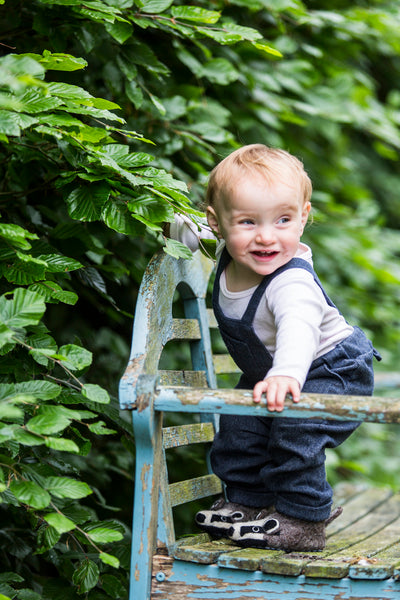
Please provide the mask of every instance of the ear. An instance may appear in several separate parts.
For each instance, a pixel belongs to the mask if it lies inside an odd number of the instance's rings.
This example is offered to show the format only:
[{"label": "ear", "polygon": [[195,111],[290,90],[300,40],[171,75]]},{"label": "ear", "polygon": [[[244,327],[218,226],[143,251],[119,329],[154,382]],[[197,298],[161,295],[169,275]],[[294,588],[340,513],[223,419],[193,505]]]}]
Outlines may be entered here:
[{"label": "ear", "polygon": [[214,208],[212,206],[208,206],[206,210],[206,215],[208,223],[213,232],[219,237],[221,237],[221,234],[219,226],[217,213],[216,213]]},{"label": "ear", "polygon": [[308,219],[311,208],[311,204],[310,202],[306,202],[303,206],[302,213],[301,221],[302,227],[302,231],[303,231]]}]

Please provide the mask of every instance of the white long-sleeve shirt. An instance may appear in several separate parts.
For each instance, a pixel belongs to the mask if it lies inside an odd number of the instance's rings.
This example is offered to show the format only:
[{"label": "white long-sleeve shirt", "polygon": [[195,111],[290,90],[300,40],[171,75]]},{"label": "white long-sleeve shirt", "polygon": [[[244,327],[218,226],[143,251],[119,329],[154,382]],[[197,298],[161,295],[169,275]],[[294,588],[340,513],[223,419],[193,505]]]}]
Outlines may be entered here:
[{"label": "white long-sleeve shirt", "polygon": [[[292,268],[281,273],[270,282],[256,312],[253,325],[256,334],[266,347],[273,359],[273,365],[265,376],[292,376],[303,386],[312,361],[328,352],[352,333],[353,329],[335,307],[328,305],[321,289],[315,281],[311,273],[302,268]],[[222,311],[227,317],[238,319],[242,317],[257,286],[237,292],[230,292],[226,285],[225,271],[220,277],[220,290],[219,301]],[[190,220],[177,215],[170,228],[171,237],[180,241],[194,251],[199,248],[199,239],[216,238],[205,223],[199,232]],[[312,252],[308,246],[301,243],[295,257],[305,259],[312,266]],[[224,240],[217,240],[217,262],[225,246]]]}]

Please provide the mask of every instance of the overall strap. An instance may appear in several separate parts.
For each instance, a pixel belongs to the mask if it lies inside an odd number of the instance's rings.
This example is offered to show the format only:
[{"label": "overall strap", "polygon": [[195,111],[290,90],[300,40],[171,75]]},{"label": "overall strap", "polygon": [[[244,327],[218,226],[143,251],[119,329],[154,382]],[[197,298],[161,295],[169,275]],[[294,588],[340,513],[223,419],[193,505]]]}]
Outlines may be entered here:
[{"label": "overall strap", "polygon": [[[252,324],[259,304],[268,286],[274,278],[288,269],[299,268],[306,270],[313,276],[314,280],[320,288],[328,305],[337,308],[326,293],[313,268],[307,261],[301,258],[295,257],[269,275],[266,275],[255,290],[243,315],[240,321],[250,325]],[[218,265],[214,289],[214,302],[218,301],[219,291],[219,282],[221,274],[230,262],[231,258],[226,248],[224,248]],[[219,306],[219,301],[215,303]]]},{"label": "overall strap", "polygon": [[321,290],[328,305],[337,308],[326,293],[313,268],[309,263],[309,262],[301,258],[295,257],[269,275],[266,275],[255,291],[242,318],[244,322],[252,323],[260,301],[268,286],[274,278],[287,270],[294,268],[300,268],[306,270],[313,276],[314,280]]}]

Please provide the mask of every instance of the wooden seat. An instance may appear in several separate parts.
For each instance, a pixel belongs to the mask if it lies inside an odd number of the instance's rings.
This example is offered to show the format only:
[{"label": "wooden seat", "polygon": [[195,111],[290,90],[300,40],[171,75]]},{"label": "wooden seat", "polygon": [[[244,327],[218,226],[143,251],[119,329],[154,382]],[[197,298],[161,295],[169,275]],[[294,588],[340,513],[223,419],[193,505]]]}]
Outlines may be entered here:
[{"label": "wooden seat", "polygon": [[[220,480],[207,470],[183,481],[174,481],[181,471],[192,472],[195,466],[207,463],[207,450],[213,438],[219,414],[275,415],[268,412],[265,404],[253,405],[251,391],[217,387],[217,378],[221,372],[238,371],[230,357],[212,352],[209,326],[216,327],[212,312],[206,307],[206,296],[214,264],[199,253],[191,260],[176,260],[160,251],[151,261],[144,276],[136,308],[130,360],[120,383],[120,408],[132,411],[136,450],[136,460],[130,588],[130,600],[220,600],[273,600],[338,599],[343,600],[400,598],[400,494],[386,488],[374,488],[343,484],[335,488],[335,504],[343,506],[343,515],[327,527],[327,546],[322,552],[292,553],[238,547],[228,540],[212,540],[193,526],[181,539],[176,539],[174,514],[178,506],[187,523],[192,523],[196,508],[192,504],[182,513],[183,504],[204,498],[202,507],[208,507],[213,497],[224,492]],[[288,401],[282,414],[287,417],[318,417],[393,423],[400,423],[400,399],[303,394],[298,405]],[[163,349],[173,348],[174,369],[163,369]],[[171,451],[186,446],[186,453],[172,461],[175,473],[168,473]],[[204,447],[204,459],[193,459],[187,449]],[[180,351],[171,343],[179,340],[189,345],[189,349]],[[190,359],[191,364],[188,369],[181,366],[184,357]],[[182,300],[182,306],[176,301],[176,291]]]}]

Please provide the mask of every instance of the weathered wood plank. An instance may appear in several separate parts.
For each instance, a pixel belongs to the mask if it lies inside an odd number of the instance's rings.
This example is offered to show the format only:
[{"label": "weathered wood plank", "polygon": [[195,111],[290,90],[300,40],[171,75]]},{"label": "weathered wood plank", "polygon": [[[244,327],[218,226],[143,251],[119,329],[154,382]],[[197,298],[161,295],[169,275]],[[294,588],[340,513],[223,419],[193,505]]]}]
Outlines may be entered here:
[{"label": "weathered wood plank", "polygon": [[240,370],[230,355],[226,354],[213,354],[213,361],[214,367],[216,374],[240,373]]},{"label": "weathered wood plank", "polygon": [[[400,516],[400,493],[392,496],[387,502],[383,503],[351,525],[348,529],[340,531],[329,539],[322,558],[309,563],[304,567],[303,571],[306,576],[312,577],[339,578],[348,576],[352,561],[357,557],[373,553],[385,528]],[[390,570],[390,564],[387,569]]]},{"label": "weathered wood plank", "polygon": [[179,339],[184,340],[196,340],[201,339],[201,335],[199,323],[197,319],[179,318],[173,318],[171,322],[171,326],[170,339],[173,340]]},{"label": "weathered wood plank", "polygon": [[[220,555],[218,559],[218,565],[226,567],[247,570],[255,570],[264,568],[265,572],[279,574],[297,576],[301,574],[308,561],[314,559],[314,554],[300,556],[296,555],[288,554],[282,551],[264,549],[256,549],[246,548]],[[381,502],[388,495],[387,491],[382,490],[376,494],[371,494],[367,495],[367,491],[364,486],[357,486],[353,484],[341,484],[334,491],[334,496],[336,505],[340,505],[345,504],[358,498],[360,509],[366,512]],[[350,510],[346,512],[345,524],[337,529],[342,529],[355,520],[351,515],[351,503]],[[327,535],[329,536],[332,525],[335,524],[343,518],[341,517],[329,526]],[[320,553],[315,553],[315,557],[320,557]]]},{"label": "weathered wood plank", "polygon": [[279,417],[298,417],[350,420],[384,423],[400,423],[400,399],[398,398],[330,395],[316,394],[301,394],[300,402],[296,404],[288,399],[282,413],[269,412],[264,398],[260,404],[254,404],[251,390],[195,388],[176,388],[174,389],[162,389],[156,390],[154,403],[156,410],[169,411],[197,412],[201,413],[238,414]]},{"label": "weathered wood plank", "polygon": [[322,576],[336,578],[347,576],[349,569],[349,563],[344,559],[338,561],[335,570],[330,568],[335,560],[335,556],[339,555],[340,551],[351,546],[369,535],[374,524],[377,525],[377,521],[371,515],[375,514],[374,511],[380,511],[381,519],[385,512],[385,502],[391,496],[391,492],[385,489],[371,488],[348,500],[344,507],[344,511],[340,518],[329,525],[327,529],[327,546],[322,552],[306,553],[293,553],[282,556],[279,561],[263,561],[261,568],[267,572],[271,572],[276,574],[297,575],[303,573],[311,577]]},{"label": "weathered wood plank", "polygon": [[197,499],[222,493],[222,483],[216,475],[211,474],[189,480],[173,483],[169,485],[169,491],[171,503],[171,506],[177,506]]},{"label": "weathered wood plank", "polygon": [[214,313],[213,309],[209,308],[207,311],[208,320],[210,329],[218,329],[218,324],[216,319]]},{"label": "weathered wood plank", "polygon": [[220,555],[230,551],[234,551],[238,548],[232,541],[222,538],[218,540],[213,540],[206,534],[201,534],[197,536],[176,542],[171,552],[171,554],[174,558],[200,564],[211,564],[215,563]]},{"label": "weathered wood plank", "polygon": [[252,571],[261,570],[261,566],[264,561],[279,561],[281,557],[285,556],[285,552],[275,550],[248,548],[242,548],[238,549],[237,545],[235,550],[230,548],[228,553],[224,553],[219,556],[217,562],[219,566],[228,568]]},{"label": "weathered wood plank", "polygon": [[[384,487],[380,488],[373,488],[369,487],[362,490],[357,494],[348,498],[345,502],[344,506],[344,510],[341,516],[330,524],[327,529],[327,538],[331,537],[338,532],[342,530],[348,529],[358,520],[389,500],[394,492],[389,488]],[[335,503],[340,501],[335,495]]]},{"label": "weathered wood plank", "polygon": [[[204,564],[199,572],[199,566],[188,561],[174,560],[169,556],[156,555],[153,560],[151,600],[276,600],[281,597],[287,600],[363,600],[393,600],[399,594],[399,583],[392,579],[371,581],[344,579],[335,581],[333,586],[331,581],[320,579],[306,579],[302,577],[285,577],[264,574],[260,571],[245,572],[234,569],[221,568],[214,564]],[[141,597],[134,600],[143,600]]]},{"label": "weathered wood plank", "polygon": [[[270,550],[239,549],[233,553],[230,549],[229,554],[222,554],[218,559],[218,564],[223,567],[251,570],[262,569],[265,573],[295,576],[302,574],[309,563],[326,557],[330,560],[332,554],[350,543],[348,538],[354,539],[350,528],[348,534],[346,529],[363,516],[367,515],[374,509],[380,506],[391,494],[390,490],[369,488],[368,490],[362,490],[353,486],[343,486],[336,495],[335,499],[345,503],[345,510],[342,516],[331,524],[327,530],[328,540],[335,532],[331,527],[342,520],[343,524],[337,527],[336,531],[346,531],[342,536],[332,537],[333,541],[328,543],[327,547],[323,552],[305,553],[287,553],[280,551]],[[348,570],[349,566],[347,562],[344,568]],[[195,550],[192,556],[195,557]]]},{"label": "weathered wood plank", "polygon": [[164,428],[162,433],[163,437],[163,445],[165,449],[167,449],[184,446],[196,443],[205,443],[213,441],[215,431],[212,423],[201,422],[203,423],[200,423],[189,424]]},{"label": "weathered wood plank", "polygon": [[[355,498],[367,490],[372,489],[364,483],[355,483],[343,481],[335,485],[333,492],[333,498],[335,506],[340,506],[345,503],[349,502],[350,499]],[[330,530],[335,522],[335,521],[330,525]]]},{"label": "weathered wood plank", "polygon": [[196,371],[182,370],[178,371],[174,370],[159,370],[158,372],[159,378],[158,385],[168,387],[168,386],[173,387],[189,386],[194,387],[207,387],[207,380],[205,371]]},{"label": "weathered wood plank", "polygon": [[[381,531],[378,536],[378,545],[376,551],[381,545],[390,544],[381,551],[371,552],[369,548],[369,555],[356,557],[352,562],[349,571],[349,577],[356,579],[384,579],[390,576],[399,577],[400,563],[400,534],[398,520],[388,527]],[[394,538],[397,534],[397,539]]]},{"label": "weathered wood plank", "polygon": [[[354,543],[359,538],[363,539],[372,529],[367,520],[360,529],[360,525],[354,532],[351,526],[363,517],[370,515],[376,509],[380,508],[381,512],[378,517],[385,513],[385,503],[392,495],[392,491],[385,488],[366,488],[362,486],[342,485],[335,492],[335,501],[345,505],[344,514],[327,528],[327,539],[332,538],[323,552],[309,553],[289,553],[273,550],[244,549],[229,545],[227,550],[220,541],[214,548],[215,543],[207,539],[205,545],[199,545],[199,538],[196,538],[196,544],[189,543],[184,539],[179,542],[179,558],[211,564],[215,559],[222,567],[254,571],[261,568],[264,572],[269,573],[296,576],[300,575],[305,569],[308,563],[326,558],[331,561],[331,556]],[[346,555],[344,571],[348,572],[349,566]],[[372,548],[378,546],[373,541]],[[372,518],[376,523],[378,519]],[[392,540],[396,539],[395,533]]]}]

